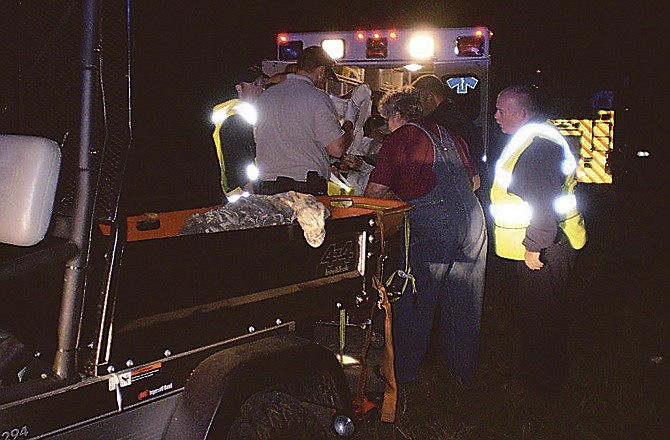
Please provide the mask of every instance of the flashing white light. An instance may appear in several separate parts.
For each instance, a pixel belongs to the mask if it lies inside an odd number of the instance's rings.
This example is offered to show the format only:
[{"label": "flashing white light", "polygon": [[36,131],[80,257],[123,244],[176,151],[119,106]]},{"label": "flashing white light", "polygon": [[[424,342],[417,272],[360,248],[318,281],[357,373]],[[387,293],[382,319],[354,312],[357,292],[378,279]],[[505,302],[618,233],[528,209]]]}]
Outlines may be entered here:
[{"label": "flashing white light", "polygon": [[339,187],[340,188],[346,191],[351,190],[352,188],[346,181],[343,177],[339,177],[336,175],[331,173],[329,177],[329,181],[333,183]]},{"label": "flashing white light", "polygon": [[528,225],[532,217],[532,211],[530,206],[527,202],[523,202],[520,204],[490,204],[490,211],[494,218],[498,223],[505,224],[509,226],[524,227]]},{"label": "flashing white light", "polygon": [[351,356],[347,355],[340,356],[338,353],[337,355],[336,355],[338,359],[343,366],[357,365],[361,363],[355,358]]},{"label": "flashing white light", "polygon": [[255,125],[257,121],[257,113],[255,107],[249,103],[243,102],[236,107],[237,112],[251,125]]},{"label": "flashing white light", "polygon": [[215,125],[223,122],[226,118],[226,110],[224,109],[220,109],[215,111],[214,111],[211,116],[211,120]]},{"label": "flashing white light", "polygon": [[226,198],[227,198],[229,203],[233,203],[239,200],[240,198],[245,197],[249,197],[251,193],[244,191],[240,193],[226,194]]},{"label": "flashing white light", "polygon": [[[241,102],[235,105],[234,110],[237,114],[241,115],[249,124],[254,125],[257,121],[257,113],[255,108],[252,104],[245,102]],[[211,120],[215,125],[223,123],[229,116],[230,106],[223,107],[225,108],[220,108],[213,112],[211,116]]]},{"label": "flashing white light", "polygon": [[418,64],[409,64],[404,66],[405,69],[411,72],[415,72],[423,68],[423,66]]},{"label": "flashing white light", "polygon": [[330,40],[323,40],[321,44],[322,47],[331,58],[336,59],[340,59],[344,57],[344,40],[340,39],[334,39]]},{"label": "flashing white light", "polygon": [[571,210],[576,209],[576,198],[574,194],[569,194],[558,197],[554,202],[554,209],[556,213],[564,215],[570,212]]},{"label": "flashing white light", "polygon": [[431,35],[425,34],[417,34],[410,39],[409,44],[409,53],[412,58],[421,59],[428,59],[434,56],[435,50],[435,44],[434,39]]},{"label": "flashing white light", "polygon": [[256,165],[252,163],[253,164],[249,164],[246,168],[246,173],[249,180],[254,181],[258,179],[259,175],[259,170]]},{"label": "flashing white light", "polygon": [[650,152],[645,150],[640,150],[638,151],[637,151],[636,155],[641,158],[644,157],[648,157],[650,156]]}]

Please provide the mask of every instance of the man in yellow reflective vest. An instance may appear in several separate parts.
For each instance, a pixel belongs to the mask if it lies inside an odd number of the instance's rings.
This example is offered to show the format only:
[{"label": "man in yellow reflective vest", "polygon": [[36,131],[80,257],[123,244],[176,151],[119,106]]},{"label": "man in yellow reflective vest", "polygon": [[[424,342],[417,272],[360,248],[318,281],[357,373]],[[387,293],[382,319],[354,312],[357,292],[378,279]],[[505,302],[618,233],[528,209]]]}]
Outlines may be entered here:
[{"label": "man in yellow reflective vest", "polygon": [[494,240],[496,253],[501,257],[518,261],[518,300],[524,365],[530,385],[544,394],[553,395],[560,391],[569,371],[569,358],[567,350],[567,320],[565,314],[567,288],[576,250],[582,248],[586,242],[586,231],[574,191],[576,183],[576,160],[567,142],[556,129],[541,118],[541,112],[533,88],[516,85],[503,89],[497,97],[495,118],[502,131],[510,137],[495,166],[495,174],[491,192],[491,211],[494,221]]},{"label": "man in yellow reflective vest", "polygon": [[224,192],[228,194],[238,188],[243,189],[251,182],[257,178],[257,170],[254,163],[256,152],[253,130],[257,118],[254,103],[263,90],[266,77],[260,68],[253,66],[240,71],[235,78],[235,88],[239,98],[228,100],[215,106],[212,113],[212,122],[216,125],[212,134],[221,171],[221,185]]}]

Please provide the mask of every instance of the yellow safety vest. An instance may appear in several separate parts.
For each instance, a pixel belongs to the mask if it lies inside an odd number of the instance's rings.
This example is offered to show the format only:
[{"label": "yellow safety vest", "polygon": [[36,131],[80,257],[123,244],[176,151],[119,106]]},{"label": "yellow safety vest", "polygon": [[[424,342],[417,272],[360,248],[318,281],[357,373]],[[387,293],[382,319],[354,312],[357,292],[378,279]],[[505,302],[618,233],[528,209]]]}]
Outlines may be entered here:
[{"label": "yellow safety vest", "polygon": [[217,158],[220,165],[220,171],[221,185],[224,192],[228,193],[233,188],[228,188],[228,184],[226,174],[225,162],[222,145],[220,137],[220,132],[223,122],[228,118],[234,115],[240,115],[250,124],[255,125],[256,119],[256,113],[254,107],[250,104],[238,98],[234,98],[217,105],[213,108],[212,115],[212,122],[216,125],[212,135],[216,150]]},{"label": "yellow safety vest", "polygon": [[580,249],[585,245],[587,238],[583,217],[578,211],[574,191],[576,184],[576,161],[567,142],[556,128],[549,124],[531,123],[524,126],[513,135],[503,151],[495,167],[495,176],[491,191],[491,210],[494,220],[494,240],[496,254],[502,257],[517,260],[524,260],[525,248],[522,243],[531,219],[532,207],[520,197],[507,191],[508,187],[513,177],[513,170],[520,156],[536,138],[541,137],[556,143],[563,148],[564,158],[562,168],[565,178],[562,188],[562,194],[553,203],[554,209],[559,216],[559,225],[574,249]]}]

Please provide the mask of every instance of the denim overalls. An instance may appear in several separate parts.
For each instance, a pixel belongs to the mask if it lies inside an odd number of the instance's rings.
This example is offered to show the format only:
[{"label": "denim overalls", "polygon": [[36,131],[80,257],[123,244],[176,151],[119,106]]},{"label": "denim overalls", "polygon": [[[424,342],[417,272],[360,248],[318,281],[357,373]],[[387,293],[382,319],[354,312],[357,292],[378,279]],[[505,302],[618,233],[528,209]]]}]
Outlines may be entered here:
[{"label": "denim overalls", "polygon": [[416,281],[417,295],[406,292],[394,306],[393,311],[396,380],[401,383],[417,380],[418,370],[426,350],[436,308],[440,311],[439,339],[442,352],[446,355],[449,374],[460,384],[469,385],[473,379],[477,364],[478,340],[483,297],[487,242],[485,221],[481,206],[472,189],[457,151],[447,131],[441,128],[441,139],[420,125],[411,123],[426,133],[433,142],[435,160],[433,170],[436,176],[437,184],[427,195],[407,201],[416,207],[409,214],[411,230],[410,251],[410,262]]}]

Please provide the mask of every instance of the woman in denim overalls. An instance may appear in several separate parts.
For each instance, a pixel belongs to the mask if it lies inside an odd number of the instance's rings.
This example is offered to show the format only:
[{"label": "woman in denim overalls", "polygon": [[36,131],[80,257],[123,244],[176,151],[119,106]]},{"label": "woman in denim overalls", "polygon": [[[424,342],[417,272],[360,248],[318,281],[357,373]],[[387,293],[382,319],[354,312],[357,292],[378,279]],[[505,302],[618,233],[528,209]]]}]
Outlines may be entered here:
[{"label": "woman in denim overalls", "polygon": [[[410,259],[411,271],[416,281],[416,295],[409,288],[393,306],[393,328],[396,380],[401,384],[415,381],[426,349],[436,309],[440,310],[439,333],[440,348],[446,357],[450,378],[460,385],[471,386],[477,366],[478,340],[483,297],[487,239],[485,220],[480,203],[472,190],[463,165],[448,132],[443,128],[421,119],[409,123],[421,115],[416,91],[404,90],[390,93],[380,103],[380,113],[388,119],[390,129],[397,132],[393,146],[394,133],[388,136],[389,149],[404,150],[399,153],[402,161],[408,159],[410,149],[427,147],[408,144],[397,145],[399,139],[415,139],[425,137],[421,142],[432,142],[433,156],[432,170],[436,184],[422,195],[404,199],[415,207],[409,214],[410,226]],[[406,169],[404,165],[392,169],[396,164],[383,164],[384,155],[381,150],[377,167],[371,175],[366,195],[379,197],[402,192],[402,188],[394,188],[397,175]]]}]

